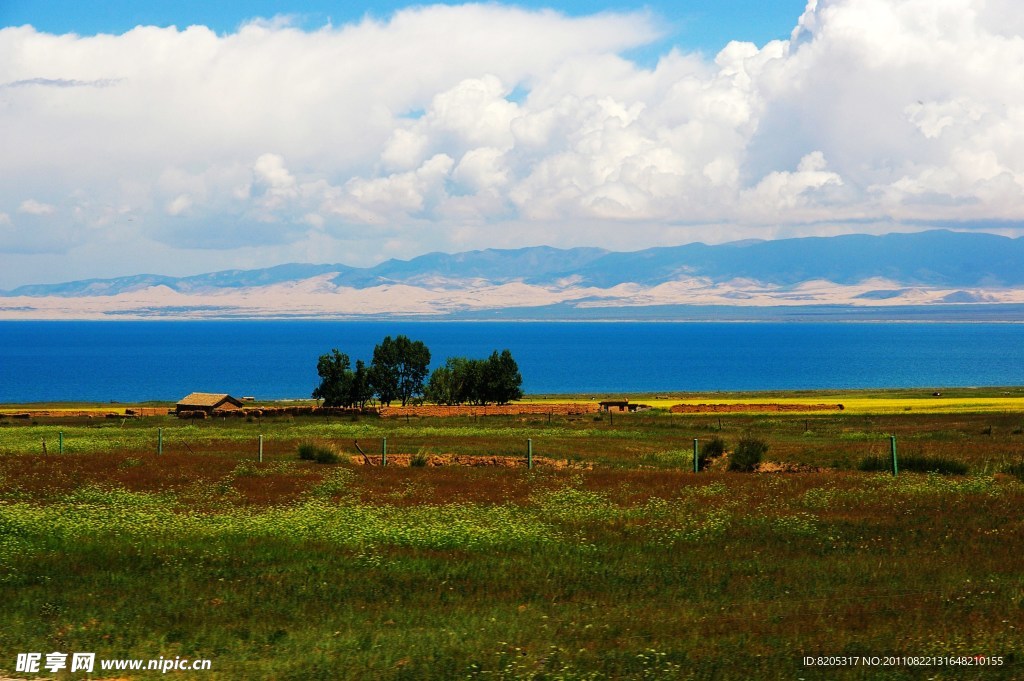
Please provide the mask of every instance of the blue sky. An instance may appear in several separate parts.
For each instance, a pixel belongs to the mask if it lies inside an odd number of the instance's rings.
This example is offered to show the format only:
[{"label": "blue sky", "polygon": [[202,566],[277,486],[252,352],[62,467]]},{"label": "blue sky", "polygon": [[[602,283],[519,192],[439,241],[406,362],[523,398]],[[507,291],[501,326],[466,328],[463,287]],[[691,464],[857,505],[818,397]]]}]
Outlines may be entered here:
[{"label": "blue sky", "polygon": [[[41,31],[87,35],[99,33],[122,33],[138,25],[176,26],[183,28],[192,24],[202,24],[222,34],[232,32],[242,23],[255,17],[269,18],[281,14],[296,16],[298,24],[307,28],[318,28],[330,21],[335,24],[357,21],[366,15],[384,19],[396,10],[415,4],[392,1],[368,3],[326,2],[322,0],[282,1],[252,0],[224,0],[213,2],[205,0],[107,0],[101,3],[71,0],[4,0],[0,4],[0,25],[11,26],[30,24]],[[673,2],[629,3],[600,0],[588,2],[540,2],[532,1],[514,3],[527,8],[551,8],[575,17],[603,11],[621,12],[647,8],[657,17],[658,27],[666,33],[663,44],[677,44],[687,49],[715,53],[731,40],[751,41],[760,45],[770,40],[787,38],[806,4],[805,0],[680,0]]]},{"label": "blue sky", "polygon": [[156,272],[175,276],[303,261],[366,265],[430,252],[532,246],[597,246],[620,251],[686,243],[952,228],[1024,235],[1024,19],[1019,0],[728,0],[697,2],[428,5],[277,2],[0,0],[0,290],[32,283]]}]

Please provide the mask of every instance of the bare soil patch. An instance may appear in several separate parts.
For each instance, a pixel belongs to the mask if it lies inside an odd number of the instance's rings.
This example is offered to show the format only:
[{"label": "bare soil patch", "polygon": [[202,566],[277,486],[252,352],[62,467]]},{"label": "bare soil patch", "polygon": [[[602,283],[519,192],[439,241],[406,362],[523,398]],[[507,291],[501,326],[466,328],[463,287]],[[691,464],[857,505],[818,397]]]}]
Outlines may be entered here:
[{"label": "bare soil patch", "polygon": [[[428,455],[424,457],[424,467],[460,466],[475,467],[523,468],[527,467],[527,457],[448,454],[442,455]],[[532,461],[535,467],[559,469],[593,469],[593,462],[571,462],[567,460],[535,456]],[[411,467],[415,455],[403,454],[388,454],[387,459],[387,466]],[[353,465],[364,466],[369,462],[369,466],[381,466],[381,455],[369,456],[365,458],[359,455],[353,455],[349,458]]]}]

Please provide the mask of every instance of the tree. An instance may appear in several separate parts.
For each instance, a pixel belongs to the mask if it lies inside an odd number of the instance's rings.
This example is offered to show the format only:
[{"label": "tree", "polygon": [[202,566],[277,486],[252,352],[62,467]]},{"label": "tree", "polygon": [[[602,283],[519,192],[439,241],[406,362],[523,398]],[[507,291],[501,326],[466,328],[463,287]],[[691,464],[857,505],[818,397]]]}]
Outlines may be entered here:
[{"label": "tree", "polygon": [[522,378],[517,365],[508,349],[499,353],[495,350],[488,359],[472,359],[461,357],[448,358],[445,365],[436,369],[431,376],[427,388],[427,399],[435,403],[451,405],[467,403],[481,405],[491,402],[503,404],[522,397],[521,385]]},{"label": "tree", "polygon": [[323,406],[328,407],[347,406],[351,404],[351,393],[354,376],[350,368],[350,358],[336,349],[332,349],[331,353],[319,356],[317,371],[321,379],[320,385],[312,392],[312,397],[319,400],[323,400]]},{"label": "tree", "polygon": [[349,392],[349,404],[362,408],[373,398],[373,391],[370,385],[369,376],[369,371],[362,360],[357,360]]},{"label": "tree", "polygon": [[427,377],[430,360],[430,352],[422,341],[412,341],[406,336],[400,335],[393,339],[389,335],[374,349],[373,358],[369,374],[369,382],[382,403],[388,405],[397,398],[404,407],[415,396],[424,394],[424,381]]},{"label": "tree", "polygon": [[455,371],[453,367],[454,358],[449,358],[444,366],[437,367],[432,373],[425,389],[425,398],[429,401],[439,405],[453,405],[458,404],[458,387],[455,383]]},{"label": "tree", "polygon": [[485,373],[486,377],[486,399],[497,404],[505,404],[522,398],[523,394],[521,389],[522,377],[517,365],[509,350],[505,349],[500,354],[495,350],[487,361]]}]

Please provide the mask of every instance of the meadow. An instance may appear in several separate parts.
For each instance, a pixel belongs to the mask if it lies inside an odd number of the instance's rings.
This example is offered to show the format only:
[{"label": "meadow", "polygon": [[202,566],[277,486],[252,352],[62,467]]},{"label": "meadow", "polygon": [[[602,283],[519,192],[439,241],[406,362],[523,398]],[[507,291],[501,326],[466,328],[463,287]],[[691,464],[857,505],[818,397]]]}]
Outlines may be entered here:
[{"label": "meadow", "polygon": [[[210,658],[213,670],[177,677],[220,679],[805,679],[1020,678],[1024,653],[1023,484],[1024,409],[972,409],[951,395],[946,411],[899,407],[802,414],[672,415],[659,410],[626,415],[412,419],[282,417],[187,422],[175,418],[0,420],[0,675],[12,676],[17,652],[90,651],[109,658]],[[730,448],[743,436],[763,439],[778,473],[692,472],[692,441],[721,437]],[[1002,666],[807,667],[804,656],[1001,656]],[[377,454],[385,437],[389,455],[463,454],[513,457],[510,466],[364,466],[349,462],[357,439],[368,454]],[[865,457],[886,457],[892,433],[903,456],[954,460],[967,466],[967,474],[860,472]],[[299,461],[295,451],[302,442],[316,442],[342,454],[340,465]],[[563,463],[525,468],[526,439],[537,455]],[[749,402],[750,395],[695,396],[704,403]],[[925,400],[930,396],[860,396],[860,400]],[[264,439],[264,461],[256,461],[258,436]],[[1005,399],[996,393],[962,399]]]}]

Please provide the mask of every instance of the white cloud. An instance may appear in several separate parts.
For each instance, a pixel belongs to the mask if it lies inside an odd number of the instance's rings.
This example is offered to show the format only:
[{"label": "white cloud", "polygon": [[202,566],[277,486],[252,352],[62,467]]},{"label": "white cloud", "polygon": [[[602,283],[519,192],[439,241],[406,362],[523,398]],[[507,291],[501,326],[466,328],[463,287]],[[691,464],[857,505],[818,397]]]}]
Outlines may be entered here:
[{"label": "white cloud", "polygon": [[167,204],[165,210],[168,215],[175,216],[183,215],[193,204],[192,198],[186,194],[181,194]]},{"label": "white cloud", "polygon": [[56,207],[52,205],[32,199],[26,199],[19,205],[18,212],[29,215],[40,216],[52,214],[56,212]]},{"label": "white cloud", "polygon": [[[362,262],[390,254],[531,243],[633,247],[672,242],[900,228],[936,221],[1024,221],[1024,19],[1011,0],[811,0],[788,42],[731,43],[711,61],[673,48],[648,70],[620,56],[658,37],[656,22],[644,13],[573,17],[495,5],[434,6],[402,10],[389,19],[303,32],[286,20],[252,22],[225,36],[196,25],[187,29],[140,27],[119,36],[53,36],[25,27],[0,29],[0,126],[9,131],[0,160],[0,207],[9,227],[0,248],[10,253],[56,252],[105,243],[161,243],[172,250],[221,249],[224,266],[267,264],[305,254]],[[33,277],[38,267],[12,256],[12,271]]]}]

